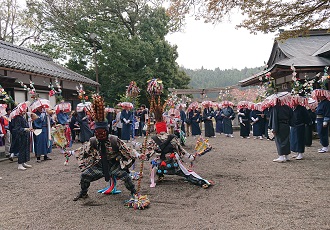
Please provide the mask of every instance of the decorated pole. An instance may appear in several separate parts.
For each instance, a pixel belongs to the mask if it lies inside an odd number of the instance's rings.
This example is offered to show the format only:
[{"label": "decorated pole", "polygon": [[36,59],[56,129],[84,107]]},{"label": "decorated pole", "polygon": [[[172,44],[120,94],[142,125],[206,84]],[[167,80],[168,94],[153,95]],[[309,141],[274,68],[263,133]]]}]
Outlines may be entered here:
[{"label": "decorated pole", "polygon": [[[138,180],[137,189],[137,194],[133,197],[126,203],[128,207],[132,207],[135,209],[143,209],[148,206],[150,202],[146,195],[144,196],[140,195],[142,176],[144,165],[144,160],[141,160],[140,170],[139,174],[140,176]],[[163,90],[163,85],[161,80],[157,79],[152,79],[148,81],[147,93],[148,92],[150,96],[150,113],[152,113],[156,104],[155,99],[156,96],[158,96],[158,103],[160,106],[160,96]],[[150,132],[150,116],[147,124],[147,128],[145,138],[142,147],[142,155],[145,156],[146,152],[147,144],[147,140],[149,136]]]}]

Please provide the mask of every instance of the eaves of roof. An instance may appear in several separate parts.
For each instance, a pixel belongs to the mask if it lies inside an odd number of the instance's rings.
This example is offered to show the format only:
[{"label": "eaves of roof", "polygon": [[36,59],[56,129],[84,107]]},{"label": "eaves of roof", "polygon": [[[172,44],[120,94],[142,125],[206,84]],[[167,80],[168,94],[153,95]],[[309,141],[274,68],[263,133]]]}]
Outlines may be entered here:
[{"label": "eaves of roof", "polygon": [[10,43],[0,41],[0,67],[11,69],[14,71],[19,70],[41,75],[52,77],[56,77],[63,80],[72,81],[96,86],[100,84],[84,76],[66,68],[53,62],[51,58],[44,54],[28,49],[16,46]]}]

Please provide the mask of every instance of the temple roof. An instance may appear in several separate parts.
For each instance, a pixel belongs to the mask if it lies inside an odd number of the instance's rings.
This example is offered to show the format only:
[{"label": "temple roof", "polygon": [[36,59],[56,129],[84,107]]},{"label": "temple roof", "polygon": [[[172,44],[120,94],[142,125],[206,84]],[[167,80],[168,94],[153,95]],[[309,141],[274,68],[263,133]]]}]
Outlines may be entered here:
[{"label": "temple roof", "polygon": [[57,77],[58,79],[77,82],[84,84],[94,85],[95,86],[100,84],[84,76],[55,63],[50,57],[42,53],[25,48],[14,45],[10,43],[4,41],[0,41],[0,67],[11,69],[14,71],[19,70],[51,77]]}]

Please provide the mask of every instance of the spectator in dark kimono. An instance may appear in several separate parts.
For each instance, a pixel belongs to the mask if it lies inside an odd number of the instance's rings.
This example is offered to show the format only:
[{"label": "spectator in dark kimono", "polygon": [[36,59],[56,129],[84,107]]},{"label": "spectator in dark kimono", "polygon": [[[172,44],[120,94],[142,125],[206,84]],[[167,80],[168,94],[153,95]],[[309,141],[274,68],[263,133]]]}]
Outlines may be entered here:
[{"label": "spectator in dark kimono", "polygon": [[[84,106],[86,107],[78,107],[77,105],[77,119],[80,129],[80,133],[79,138],[81,143],[87,142],[93,135],[93,133],[89,125],[88,115],[86,111],[88,107],[88,105]],[[85,103],[87,103],[86,101]]]},{"label": "spectator in dark kimono", "polygon": [[140,122],[139,126],[141,130],[141,136],[144,135],[144,136],[146,135],[146,131],[144,130],[143,129],[148,118],[148,110],[146,109],[146,105],[144,104],[142,104],[140,108],[141,109]]},{"label": "spectator in dark kimono", "polygon": [[250,112],[251,112],[248,108],[249,102],[245,101],[242,101],[238,103],[238,119],[240,126],[240,136],[243,138],[251,138],[249,137],[250,131]]},{"label": "spectator in dark kimono", "polygon": [[186,117],[186,136],[189,136],[191,133],[191,120],[189,118],[189,113],[191,109],[192,108],[188,108],[186,111],[186,115],[185,113]]},{"label": "spectator in dark kimono", "polygon": [[38,117],[38,119],[34,120],[33,124],[33,128],[36,129],[40,129],[42,130],[40,134],[34,136],[34,148],[37,159],[37,162],[40,163],[41,161],[41,155],[45,156],[44,157],[44,160],[50,160],[52,159],[48,156],[52,151],[52,146],[53,142],[51,137],[50,135],[50,131],[51,127],[54,123],[53,119],[51,118],[52,114],[56,111],[52,111],[48,109],[46,109],[42,106],[41,106],[36,109],[35,113]]},{"label": "spectator in dark kimono", "polygon": [[72,143],[74,143],[76,138],[76,136],[77,134],[75,129],[79,128],[79,123],[78,125],[77,117],[78,115],[76,111],[73,111],[71,115],[71,116],[70,120],[69,125],[71,132],[71,137]]},{"label": "spectator in dark kimono", "polygon": [[123,102],[122,104],[121,102],[122,109],[120,119],[122,123],[121,138],[122,140],[126,140],[128,142],[130,139],[130,135],[132,127],[133,114],[130,110],[134,107],[133,106],[131,103],[127,102]]},{"label": "spectator in dark kimono", "polygon": [[116,126],[117,130],[117,132],[116,132],[119,139],[121,139],[121,135],[122,131],[121,132],[123,125],[123,124],[121,120],[121,109],[117,109],[116,114],[115,121],[116,121],[114,125]]},{"label": "spectator in dark kimono", "polygon": [[181,128],[180,126],[182,132],[185,133],[186,133],[185,127],[187,118],[186,115],[185,111],[184,110],[184,105],[179,105],[180,116],[181,126]]},{"label": "spectator in dark kimono", "polygon": [[267,138],[267,140],[270,140],[270,138],[268,134],[269,124],[270,115],[271,111],[271,107],[266,107],[268,108],[264,108],[263,112],[265,121],[265,127],[264,125],[265,130],[264,131],[265,138]]},{"label": "spectator in dark kimono", "polygon": [[330,92],[327,90],[319,89],[312,91],[312,98],[318,101],[318,105],[316,111],[316,120],[317,132],[320,139],[320,142],[322,146],[323,147],[317,151],[320,153],[324,153],[328,151],[329,141],[329,133],[330,111]]},{"label": "spectator in dark kimono", "polygon": [[222,104],[223,107],[221,111],[221,115],[223,118],[223,122],[224,134],[228,137],[234,137],[233,135],[232,120],[235,119],[235,113],[233,109],[229,106],[233,106],[233,103],[228,101],[224,101]]},{"label": "spectator in dark kimono", "polygon": [[193,105],[188,115],[188,118],[191,122],[191,132],[192,136],[201,135],[201,130],[199,124],[201,121],[201,115],[199,111],[198,111],[196,106],[194,105]]},{"label": "spectator in dark kimono", "polygon": [[313,100],[314,99],[309,98],[308,102],[307,111],[310,118],[312,122],[311,124],[307,124],[305,128],[305,145],[306,147],[310,147],[312,144],[313,137],[313,133],[315,130],[316,113],[315,113],[317,105],[317,101]]},{"label": "spectator in dark kimono", "polygon": [[291,128],[290,131],[290,146],[291,152],[298,153],[292,157],[297,159],[295,160],[302,160],[303,158],[303,154],[305,151],[305,125],[308,125],[312,123],[311,119],[308,114],[307,109],[304,107],[307,103],[307,99],[299,96],[293,96],[291,105],[293,110],[294,124]]},{"label": "spectator in dark kimono", "polygon": [[223,116],[221,116],[221,104],[217,104],[217,110],[215,112],[216,129],[216,131],[215,129],[216,133],[218,133],[222,134],[223,132]]},{"label": "spectator in dark kimono", "polygon": [[202,104],[204,107],[202,118],[203,118],[205,131],[205,137],[214,137],[215,135],[213,124],[213,119],[212,119],[214,116],[214,109],[211,107],[212,103],[211,101],[206,101],[202,102]]},{"label": "spectator in dark kimono", "polygon": [[108,108],[106,111],[106,118],[108,123],[108,127],[111,132],[112,129],[112,123],[114,119],[114,112],[113,110],[115,109],[111,108]]},{"label": "spectator in dark kimono", "polygon": [[274,102],[275,100],[273,109],[271,111],[269,126],[273,133],[274,134],[277,150],[279,157],[272,162],[279,162],[279,163],[287,161],[289,159],[288,156],[291,152],[290,151],[290,126],[293,126],[294,122],[293,117],[293,111],[289,106],[285,104],[290,100],[291,96],[287,91],[282,93],[276,94],[277,96],[273,98]]},{"label": "spectator in dark kimono", "polygon": [[250,117],[252,126],[252,130],[254,138],[255,139],[259,138],[261,141],[263,138],[262,136],[264,128],[264,123],[263,125],[264,119],[262,118],[261,105],[262,104],[252,104],[251,107],[252,111],[251,109]]},{"label": "spectator in dark kimono", "polygon": [[31,160],[30,159],[30,131],[33,131],[33,129],[29,127],[26,117],[27,106],[27,102],[23,103],[19,104],[12,112],[10,116],[11,120],[11,124],[12,142],[10,149],[11,154],[12,153],[18,153],[18,169],[21,170],[25,170],[32,167],[32,166],[26,163]]}]

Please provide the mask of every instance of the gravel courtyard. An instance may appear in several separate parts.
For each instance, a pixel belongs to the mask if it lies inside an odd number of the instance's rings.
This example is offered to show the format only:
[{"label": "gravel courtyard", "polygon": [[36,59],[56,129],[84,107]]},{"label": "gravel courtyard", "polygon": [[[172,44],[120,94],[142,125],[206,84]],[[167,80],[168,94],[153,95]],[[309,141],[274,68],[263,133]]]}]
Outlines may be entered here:
[{"label": "gravel courtyard", "polygon": [[[71,199],[80,191],[79,181],[80,173],[75,159],[71,158],[68,166],[64,166],[64,157],[59,153],[59,149],[54,149],[51,155],[53,160],[40,163],[36,163],[36,159],[31,155],[31,163],[34,168],[23,171],[17,170],[17,159],[12,162],[7,160],[0,162],[0,204],[0,230],[15,229],[131,229],[137,230],[148,229],[274,229],[330,229],[330,169],[330,153],[321,154],[316,152],[320,145],[318,140],[314,140],[312,147],[306,148],[305,159],[300,161],[294,160],[284,163],[275,163],[271,161],[277,157],[275,143],[267,140],[240,139],[238,132],[234,132],[234,138],[228,138],[222,135],[208,139],[214,149],[196,160],[193,169],[204,178],[213,180],[216,184],[208,189],[204,189],[188,183],[178,176],[166,176],[164,181],[153,188],[149,187],[149,175],[150,163],[145,162],[141,193],[147,194],[151,202],[150,208],[143,210],[133,210],[124,206],[123,201],[129,198],[129,193],[120,180],[117,187],[123,192],[117,195],[106,195],[97,193],[98,189],[103,188],[108,184],[102,179],[92,183],[89,192],[89,198],[75,202]],[[196,140],[192,137],[188,137],[186,149],[192,153]],[[138,160],[136,166],[138,170],[140,164]],[[80,143],[73,146],[79,147]]]}]

